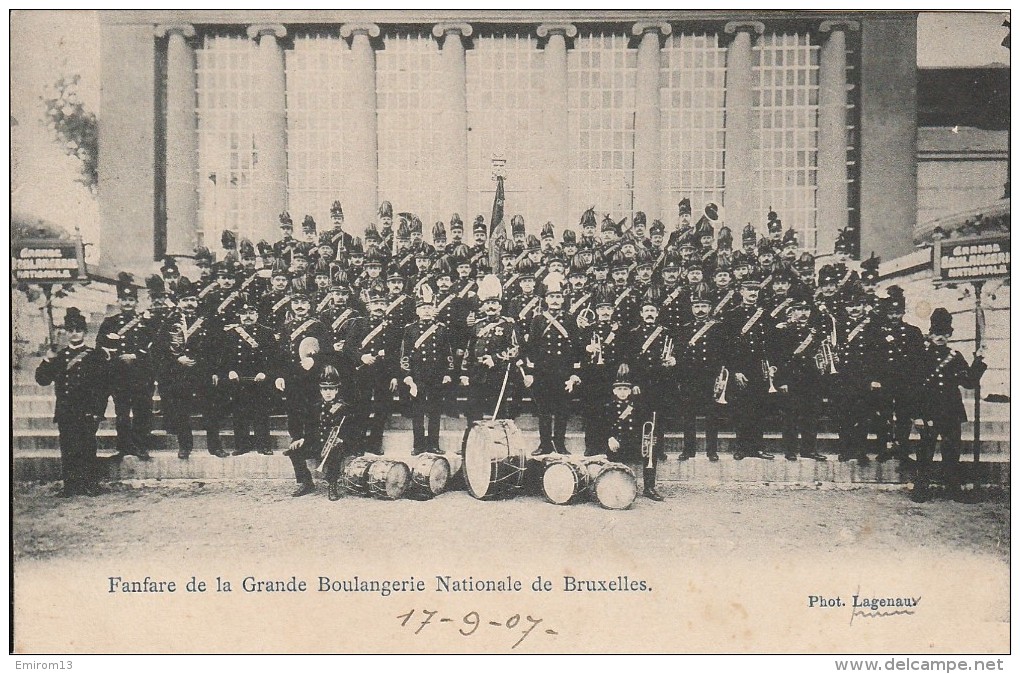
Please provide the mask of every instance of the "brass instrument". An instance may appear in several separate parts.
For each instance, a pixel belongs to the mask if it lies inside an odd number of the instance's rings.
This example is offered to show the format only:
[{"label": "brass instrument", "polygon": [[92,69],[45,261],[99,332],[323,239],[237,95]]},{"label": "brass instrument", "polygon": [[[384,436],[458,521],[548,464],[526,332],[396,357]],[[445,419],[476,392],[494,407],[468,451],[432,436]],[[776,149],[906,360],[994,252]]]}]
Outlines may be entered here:
[{"label": "brass instrument", "polygon": [[729,370],[723,365],[715,382],[714,389],[714,393],[715,403],[724,405],[728,403],[725,397],[729,379]]},{"label": "brass instrument", "polygon": [[595,351],[593,355],[593,362],[597,365],[605,365],[604,356],[604,352],[603,343],[596,332],[592,336],[591,345],[595,347]]},{"label": "brass instrument", "polygon": [[664,363],[672,357],[674,349],[674,340],[670,337],[665,337],[664,344],[662,354],[662,360]]},{"label": "brass instrument", "polygon": [[762,362],[762,369],[763,375],[768,381],[769,385],[768,394],[776,394],[778,391],[774,384],[774,379],[777,369],[775,366],[771,366],[768,360],[764,359]]},{"label": "brass instrument", "polygon": [[827,338],[822,341],[820,350],[815,354],[814,359],[816,367],[822,375],[835,375],[839,373],[837,368],[838,356],[833,349],[830,342]]},{"label": "brass instrument", "polygon": [[186,348],[185,328],[183,323],[178,323],[175,329],[171,332],[169,348],[170,352],[175,358],[185,354]]},{"label": "brass instrument", "polygon": [[333,427],[323,446],[321,453],[322,460],[317,469],[320,473],[323,469],[325,464],[333,450],[339,443],[339,435],[346,417],[344,417],[339,425]]},{"label": "brass instrument", "polygon": [[578,314],[576,321],[579,328],[585,329],[594,323],[597,317],[593,309],[589,306],[582,309]]},{"label": "brass instrument", "polygon": [[653,411],[652,420],[644,423],[642,427],[641,448],[641,453],[642,457],[647,458],[646,468],[653,468],[656,418],[656,413]]}]

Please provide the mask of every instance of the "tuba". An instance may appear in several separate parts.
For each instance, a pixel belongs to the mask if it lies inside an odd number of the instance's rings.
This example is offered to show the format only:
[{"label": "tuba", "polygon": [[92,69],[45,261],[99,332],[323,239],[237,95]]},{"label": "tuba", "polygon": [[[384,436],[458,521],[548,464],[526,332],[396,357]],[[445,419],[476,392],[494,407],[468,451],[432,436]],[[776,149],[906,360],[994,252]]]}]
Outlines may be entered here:
[{"label": "tuba", "polygon": [[725,396],[729,378],[729,370],[724,366],[722,366],[721,370],[715,381],[714,390],[715,403],[724,405],[727,404]]}]

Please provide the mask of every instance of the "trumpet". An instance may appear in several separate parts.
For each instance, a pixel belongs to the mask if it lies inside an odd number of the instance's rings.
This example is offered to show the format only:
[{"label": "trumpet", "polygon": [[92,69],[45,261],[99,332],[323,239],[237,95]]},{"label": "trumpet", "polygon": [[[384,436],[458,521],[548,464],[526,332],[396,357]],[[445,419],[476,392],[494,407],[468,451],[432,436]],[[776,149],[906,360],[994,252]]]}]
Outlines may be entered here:
[{"label": "trumpet", "polygon": [[728,403],[725,397],[728,384],[729,376],[729,370],[723,365],[715,382],[714,389],[714,393],[715,403],[724,405]]},{"label": "trumpet", "polygon": [[317,469],[321,473],[330,455],[336,446],[340,444],[339,434],[346,418],[345,416],[341,421],[339,425],[333,427],[323,446],[320,454],[321,462]]},{"label": "trumpet", "polygon": [[775,366],[771,366],[768,360],[766,359],[762,361],[762,366],[763,376],[768,379],[769,386],[768,393],[771,394],[777,393],[778,391],[774,384],[774,379],[777,369]]},{"label": "trumpet", "polygon": [[603,344],[597,333],[592,335],[591,344],[595,349],[592,357],[595,365],[605,365],[604,356],[604,351]]},{"label": "trumpet", "polygon": [[645,422],[642,427],[641,448],[641,456],[647,459],[646,468],[653,468],[656,417],[656,413],[653,412],[651,421]]},{"label": "trumpet", "polygon": [[662,360],[664,363],[672,357],[674,349],[674,340],[670,337],[666,337],[663,348],[662,355]]},{"label": "trumpet", "polygon": [[839,373],[837,367],[838,357],[834,350],[829,340],[826,339],[822,341],[820,350],[815,354],[814,359],[816,367],[822,375],[835,375]]}]

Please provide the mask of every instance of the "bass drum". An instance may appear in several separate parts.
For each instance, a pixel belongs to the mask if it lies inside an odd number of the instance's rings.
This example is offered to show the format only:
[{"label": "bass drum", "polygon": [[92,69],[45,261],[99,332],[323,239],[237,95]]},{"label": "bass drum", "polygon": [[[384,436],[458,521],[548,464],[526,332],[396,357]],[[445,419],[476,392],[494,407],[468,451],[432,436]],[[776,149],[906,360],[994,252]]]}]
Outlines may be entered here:
[{"label": "bass drum", "polygon": [[527,463],[527,453],[522,435],[513,421],[509,420],[477,421],[470,429],[465,446],[463,470],[467,487],[472,496],[479,499],[494,498],[512,495],[522,487]]},{"label": "bass drum", "polygon": [[340,477],[340,481],[343,488],[347,493],[364,496],[368,495],[367,472],[374,459],[366,456],[350,458],[343,466]]},{"label": "bass drum", "polygon": [[409,463],[411,474],[411,483],[409,489],[409,495],[418,498],[431,498],[442,493],[447,489],[451,476],[451,468],[449,460],[445,457],[437,454],[425,453],[413,457]]},{"label": "bass drum", "polygon": [[616,510],[628,509],[637,497],[637,482],[633,471],[627,466],[621,463],[605,463],[600,469],[591,486],[591,493],[594,499],[604,508]]},{"label": "bass drum", "polygon": [[551,503],[559,505],[569,505],[588,497],[591,483],[587,466],[583,463],[571,459],[550,463],[545,469],[542,481],[542,489],[546,499]]},{"label": "bass drum", "polygon": [[373,460],[367,471],[367,481],[369,494],[376,498],[391,500],[399,499],[407,490],[411,481],[411,472],[406,463],[389,459],[381,458]]}]

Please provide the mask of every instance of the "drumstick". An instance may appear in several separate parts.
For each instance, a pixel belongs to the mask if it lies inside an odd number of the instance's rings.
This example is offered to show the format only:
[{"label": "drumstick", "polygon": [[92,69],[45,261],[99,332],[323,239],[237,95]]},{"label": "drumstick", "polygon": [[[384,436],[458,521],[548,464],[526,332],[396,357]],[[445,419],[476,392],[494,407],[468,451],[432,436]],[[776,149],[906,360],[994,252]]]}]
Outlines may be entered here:
[{"label": "drumstick", "polygon": [[498,412],[501,406],[507,385],[510,368],[510,363],[508,362],[502,385],[496,405],[492,416],[493,420],[497,419]]}]

